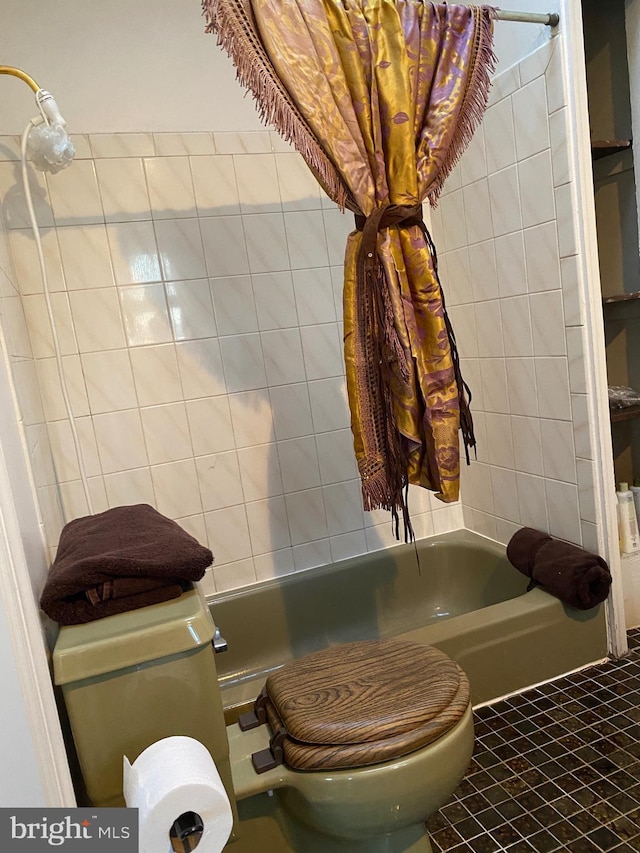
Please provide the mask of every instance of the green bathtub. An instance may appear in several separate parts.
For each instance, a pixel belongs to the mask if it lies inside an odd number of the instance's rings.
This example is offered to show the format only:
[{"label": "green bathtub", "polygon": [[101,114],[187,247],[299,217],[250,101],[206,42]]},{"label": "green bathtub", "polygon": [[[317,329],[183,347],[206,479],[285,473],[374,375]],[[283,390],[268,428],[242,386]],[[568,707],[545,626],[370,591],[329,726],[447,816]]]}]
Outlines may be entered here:
[{"label": "green bathtub", "polygon": [[470,679],[475,705],[556,677],[607,656],[607,641],[604,608],[600,606],[588,611],[573,610],[539,588],[526,592],[527,580],[507,562],[504,546],[469,531],[460,530],[255,585],[238,591],[216,595],[209,604],[215,623],[228,643],[228,651],[215,656],[227,721],[232,722],[258,694],[268,673],[293,658],[330,645],[369,638],[396,637],[435,645],[461,664]]}]

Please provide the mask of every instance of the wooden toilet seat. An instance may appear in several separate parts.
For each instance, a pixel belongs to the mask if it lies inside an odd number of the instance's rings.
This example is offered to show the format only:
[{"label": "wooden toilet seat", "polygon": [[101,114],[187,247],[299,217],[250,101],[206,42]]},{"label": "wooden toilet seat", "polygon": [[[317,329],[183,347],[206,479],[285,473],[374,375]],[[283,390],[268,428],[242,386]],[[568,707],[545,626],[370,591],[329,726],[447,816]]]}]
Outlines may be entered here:
[{"label": "wooden toilet seat", "polygon": [[254,766],[259,773],[280,762],[300,771],[329,770],[363,767],[395,759],[428,745],[454,727],[470,704],[470,690],[467,677],[457,664],[436,648],[416,643],[394,640],[372,640],[335,646],[290,662],[269,677],[257,702],[253,720],[240,720],[241,727],[247,728],[267,721],[272,731],[271,749],[253,756]]}]

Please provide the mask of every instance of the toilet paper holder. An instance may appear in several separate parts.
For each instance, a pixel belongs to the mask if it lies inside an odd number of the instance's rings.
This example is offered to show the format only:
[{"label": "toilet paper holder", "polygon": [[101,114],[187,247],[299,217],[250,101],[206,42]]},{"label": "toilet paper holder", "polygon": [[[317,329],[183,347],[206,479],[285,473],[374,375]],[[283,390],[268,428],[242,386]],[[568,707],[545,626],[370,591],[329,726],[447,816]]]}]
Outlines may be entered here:
[{"label": "toilet paper holder", "polygon": [[191,737],[175,735],[160,739],[144,749],[132,764],[123,755],[123,792],[126,806],[138,809],[140,846],[140,853],[160,853],[167,850],[184,853],[202,849],[202,853],[220,853],[228,841],[233,828],[233,812],[229,798],[211,753],[203,743]]},{"label": "toilet paper holder", "polygon": [[[204,826],[202,820],[199,815],[192,811],[188,811],[179,816],[174,822],[170,832],[170,836],[173,848],[178,853],[185,853],[195,848],[204,830]],[[190,841],[195,841],[195,845],[191,845]]]}]

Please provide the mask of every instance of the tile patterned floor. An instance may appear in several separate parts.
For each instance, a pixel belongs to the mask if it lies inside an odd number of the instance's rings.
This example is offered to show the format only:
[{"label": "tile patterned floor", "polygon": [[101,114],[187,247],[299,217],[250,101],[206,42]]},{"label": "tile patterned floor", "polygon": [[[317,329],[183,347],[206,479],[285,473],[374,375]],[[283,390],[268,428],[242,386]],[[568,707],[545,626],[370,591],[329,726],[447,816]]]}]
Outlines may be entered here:
[{"label": "tile patterned floor", "polygon": [[434,853],[493,853],[497,851],[544,853],[567,851],[574,853],[640,851],[640,628],[629,633],[630,653],[625,659],[608,661],[476,711],[476,747],[471,767],[453,799],[429,822]]}]

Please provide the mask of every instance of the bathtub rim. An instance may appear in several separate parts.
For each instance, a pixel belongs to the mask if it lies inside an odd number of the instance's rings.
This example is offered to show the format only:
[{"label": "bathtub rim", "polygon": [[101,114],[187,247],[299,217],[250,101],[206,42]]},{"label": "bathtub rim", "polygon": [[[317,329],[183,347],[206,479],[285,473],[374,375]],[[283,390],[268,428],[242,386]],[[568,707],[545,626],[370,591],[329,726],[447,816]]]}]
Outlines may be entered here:
[{"label": "bathtub rim", "polygon": [[328,576],[345,570],[347,564],[356,569],[364,566],[373,559],[380,558],[393,560],[396,553],[399,559],[410,559],[412,554],[417,555],[417,549],[422,546],[422,550],[454,543],[468,546],[479,545],[494,555],[506,559],[506,546],[488,537],[465,528],[461,528],[456,530],[425,537],[408,544],[402,543],[307,569],[302,569],[277,577],[264,579],[242,587],[209,594],[205,596],[210,607],[220,602],[230,601],[250,593],[285,587],[306,578],[314,578]]}]

